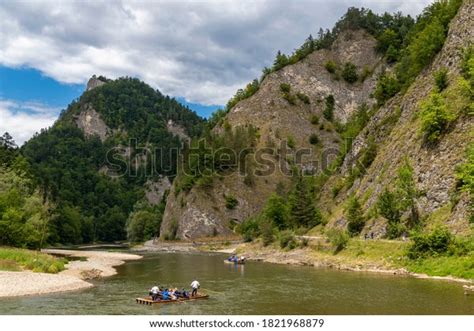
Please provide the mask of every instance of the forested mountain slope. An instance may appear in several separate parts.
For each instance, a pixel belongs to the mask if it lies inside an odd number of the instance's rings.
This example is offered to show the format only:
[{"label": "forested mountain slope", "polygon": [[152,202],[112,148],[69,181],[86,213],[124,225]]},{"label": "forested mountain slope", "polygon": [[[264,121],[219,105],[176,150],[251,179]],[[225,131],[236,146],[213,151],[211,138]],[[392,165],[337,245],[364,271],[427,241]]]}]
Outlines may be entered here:
[{"label": "forested mountain slope", "polygon": [[89,82],[87,89],[79,99],[72,102],[52,127],[39,133],[23,146],[21,152],[31,165],[31,170],[45,201],[50,201],[52,206],[49,239],[53,243],[74,243],[121,240],[126,239],[127,230],[131,240],[143,240],[157,234],[164,205],[164,195],[176,173],[177,152],[182,146],[184,134],[192,138],[200,134],[204,123],[194,112],[137,79],[125,78],[114,80],[94,76]]},{"label": "forested mountain slope", "polygon": [[[292,60],[299,52],[288,58],[278,53],[273,69],[265,69],[262,81],[254,81],[232,99],[227,108],[212,119],[213,131],[200,141],[215,150],[229,148],[235,152],[229,159],[223,158],[221,152],[215,152],[213,161],[203,160],[204,147],[195,140],[193,154],[198,156],[198,161],[186,161],[173,186],[168,200],[161,229],[162,239],[177,238],[186,239],[238,232],[249,238],[261,235],[271,237],[273,228],[306,230],[318,226],[346,228],[352,235],[397,238],[418,227],[436,223],[446,223],[453,232],[468,233],[472,201],[468,186],[472,177],[472,158],[466,155],[472,136],[472,78],[473,4],[468,1],[440,1],[428,7],[416,21],[398,14],[377,16],[369,11],[350,9],[327,39],[325,33],[315,42],[319,45],[330,39],[323,47],[306,47],[312,39],[301,48],[305,55]],[[261,160],[270,160],[279,169],[267,172],[269,163]],[[304,148],[311,154],[298,158],[299,151]]]}]

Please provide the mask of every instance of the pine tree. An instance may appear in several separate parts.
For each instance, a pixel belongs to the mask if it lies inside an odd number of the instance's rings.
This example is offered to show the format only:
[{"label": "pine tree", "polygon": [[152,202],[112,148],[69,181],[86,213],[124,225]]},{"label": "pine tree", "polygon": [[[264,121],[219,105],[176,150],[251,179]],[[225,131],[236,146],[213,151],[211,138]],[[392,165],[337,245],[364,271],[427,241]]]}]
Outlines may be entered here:
[{"label": "pine tree", "polygon": [[306,182],[301,174],[299,174],[296,179],[296,184],[294,189],[289,198],[290,219],[294,227],[298,227],[302,226],[308,228],[314,227],[320,223],[322,218],[320,212],[316,207],[313,201],[313,197],[310,191]]},{"label": "pine tree", "polygon": [[355,236],[361,232],[365,224],[365,220],[360,202],[356,196],[352,196],[349,200],[345,214],[348,222],[347,227],[348,227],[348,231],[351,236]]}]

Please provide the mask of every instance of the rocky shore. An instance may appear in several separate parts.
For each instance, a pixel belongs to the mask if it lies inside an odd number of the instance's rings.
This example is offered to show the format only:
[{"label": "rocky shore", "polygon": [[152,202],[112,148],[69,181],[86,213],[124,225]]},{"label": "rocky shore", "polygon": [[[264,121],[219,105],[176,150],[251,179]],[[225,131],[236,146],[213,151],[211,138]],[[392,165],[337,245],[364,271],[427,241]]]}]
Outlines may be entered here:
[{"label": "rocky shore", "polygon": [[7,271],[0,271],[0,297],[8,297],[34,295],[77,290],[88,288],[94,285],[87,280],[111,276],[117,273],[114,267],[122,264],[126,261],[140,259],[142,256],[131,254],[96,251],[79,251],[52,249],[47,249],[42,251],[49,254],[79,258],[65,265],[66,269],[58,274],[35,273],[30,271],[13,272]]}]

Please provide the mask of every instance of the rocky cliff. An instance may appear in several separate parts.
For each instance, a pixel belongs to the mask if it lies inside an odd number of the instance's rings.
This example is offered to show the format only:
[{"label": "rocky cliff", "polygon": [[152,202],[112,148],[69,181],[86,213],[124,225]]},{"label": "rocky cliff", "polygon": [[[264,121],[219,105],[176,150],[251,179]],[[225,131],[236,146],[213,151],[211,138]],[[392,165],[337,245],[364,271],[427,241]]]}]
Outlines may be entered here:
[{"label": "rocky cliff", "polygon": [[[472,116],[460,116],[436,146],[426,146],[420,133],[419,105],[434,88],[433,73],[447,67],[449,80],[453,85],[460,74],[459,67],[462,49],[473,40],[473,4],[468,1],[463,4],[456,17],[452,20],[444,47],[431,64],[419,75],[406,93],[395,96],[372,114],[367,125],[356,137],[340,168],[331,175],[317,193],[319,206],[329,227],[344,227],[347,223],[343,211],[348,197],[354,194],[361,199],[365,210],[370,212],[382,190],[393,185],[398,168],[406,159],[413,167],[417,190],[421,192],[416,202],[423,219],[440,219],[456,233],[469,230],[467,215],[469,199],[466,195],[453,199],[456,181],[454,168],[463,161],[473,126]],[[225,126],[233,128],[252,125],[258,129],[257,148],[269,147],[276,149],[291,140],[290,153],[305,147],[312,152],[298,166],[315,176],[322,171],[340,149],[341,137],[334,122],[344,123],[363,104],[374,105],[373,94],[378,75],[384,70],[390,69],[375,50],[375,39],[363,30],[341,32],[330,49],[315,51],[303,60],[268,75],[253,96],[240,102],[229,111],[221,125],[215,128],[215,132],[222,132]],[[288,190],[291,183],[289,176],[278,170],[264,176],[256,176],[254,185],[246,185],[242,176],[237,172],[214,181],[212,187],[204,189],[195,186],[188,192],[178,191],[173,185],[167,204],[161,229],[162,234],[173,231],[182,239],[232,233],[232,226],[259,212],[270,194],[282,186]],[[349,185],[333,189],[345,182],[369,143],[369,139],[375,139],[377,154],[369,168]],[[355,63],[360,79],[352,85],[324,68],[330,59],[340,68],[347,62]],[[362,233],[380,237],[385,235],[386,220],[371,216]],[[324,119],[325,99],[331,94],[335,99],[334,121]],[[237,203],[229,209],[228,197],[236,198]],[[318,143],[311,143],[308,138],[313,135],[318,136]],[[286,158],[283,163],[290,166],[295,163]],[[282,93],[282,84],[287,84],[286,93]]]}]

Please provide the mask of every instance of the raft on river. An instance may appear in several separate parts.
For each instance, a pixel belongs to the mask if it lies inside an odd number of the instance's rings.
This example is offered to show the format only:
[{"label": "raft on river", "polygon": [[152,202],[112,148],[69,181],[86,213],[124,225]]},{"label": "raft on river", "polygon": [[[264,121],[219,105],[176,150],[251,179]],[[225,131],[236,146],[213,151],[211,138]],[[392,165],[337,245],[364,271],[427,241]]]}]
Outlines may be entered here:
[{"label": "raft on river", "polygon": [[206,294],[197,294],[197,295],[186,298],[181,297],[177,299],[173,300],[164,300],[158,299],[160,300],[154,301],[151,297],[141,298],[136,298],[136,303],[141,304],[147,305],[160,304],[175,303],[179,302],[192,301],[202,299],[206,299],[210,296]]},{"label": "raft on river", "polygon": [[245,264],[245,260],[230,260],[226,259],[225,258],[224,263],[229,264],[237,264],[241,265]]}]

